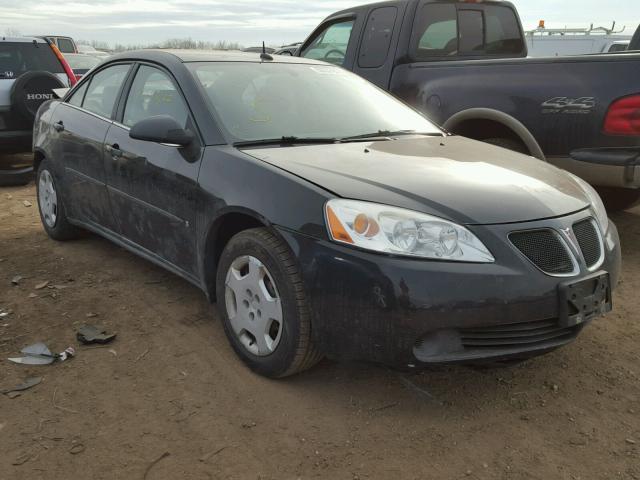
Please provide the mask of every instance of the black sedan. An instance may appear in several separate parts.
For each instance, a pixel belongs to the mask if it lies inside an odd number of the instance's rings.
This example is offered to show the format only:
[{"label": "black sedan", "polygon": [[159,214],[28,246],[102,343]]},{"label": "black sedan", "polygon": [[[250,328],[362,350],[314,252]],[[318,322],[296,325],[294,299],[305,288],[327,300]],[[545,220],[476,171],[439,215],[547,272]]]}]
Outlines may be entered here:
[{"label": "black sedan", "polygon": [[611,309],[611,298],[620,270],[619,237],[594,190],[578,178],[538,160],[486,144],[446,134],[427,119],[364,80],[340,68],[311,60],[244,53],[143,51],[119,54],[88,74],[62,100],[45,103],[37,115],[34,140],[39,206],[45,231],[57,241],[76,237],[80,229],[91,230],[187,279],[217,301],[228,337],[237,354],[255,371],[271,377],[284,377],[308,368],[325,355],[336,359],[364,359],[396,366],[456,362],[505,362],[539,355],[571,342],[585,325]]}]

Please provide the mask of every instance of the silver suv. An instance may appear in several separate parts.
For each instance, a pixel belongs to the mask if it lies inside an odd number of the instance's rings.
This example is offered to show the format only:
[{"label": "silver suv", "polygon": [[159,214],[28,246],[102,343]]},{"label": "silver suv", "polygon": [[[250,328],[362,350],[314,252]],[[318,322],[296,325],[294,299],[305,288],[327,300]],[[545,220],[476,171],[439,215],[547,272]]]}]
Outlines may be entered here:
[{"label": "silver suv", "polygon": [[[59,51],[48,40],[32,37],[0,37],[0,155],[8,153],[29,152],[32,148],[32,133],[35,114],[43,102],[54,97],[53,89],[68,87],[76,80],[71,78],[73,73]],[[21,183],[30,176],[31,168],[12,169],[6,170],[3,161],[0,165],[0,184]]]}]

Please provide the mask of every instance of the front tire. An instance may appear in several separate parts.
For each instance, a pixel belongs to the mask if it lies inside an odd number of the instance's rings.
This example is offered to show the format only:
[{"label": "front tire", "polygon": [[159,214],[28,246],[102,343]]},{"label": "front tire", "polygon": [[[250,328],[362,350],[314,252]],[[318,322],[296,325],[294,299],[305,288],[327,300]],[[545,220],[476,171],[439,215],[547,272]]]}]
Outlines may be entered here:
[{"label": "front tire", "polygon": [[54,171],[50,162],[46,159],[40,163],[36,178],[37,197],[40,216],[43,226],[48,236],[55,240],[62,241],[78,238],[80,230],[69,222],[64,207],[63,200]]},{"label": "front tire", "polygon": [[298,373],[315,365],[322,357],[313,342],[311,328],[311,313],[295,258],[286,244],[265,227],[244,231],[234,236],[226,246],[218,263],[216,292],[218,305],[226,334],[237,355],[256,373],[272,378],[281,378]]}]

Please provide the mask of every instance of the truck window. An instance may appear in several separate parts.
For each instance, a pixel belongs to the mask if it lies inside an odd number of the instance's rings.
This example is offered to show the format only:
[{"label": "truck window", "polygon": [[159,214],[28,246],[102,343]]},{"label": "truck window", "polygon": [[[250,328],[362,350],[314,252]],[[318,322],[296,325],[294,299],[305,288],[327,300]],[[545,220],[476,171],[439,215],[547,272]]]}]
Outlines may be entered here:
[{"label": "truck window", "polygon": [[428,4],[423,7],[415,29],[414,34],[419,32],[419,37],[417,48],[421,56],[444,56],[456,52],[458,45],[458,36],[456,12],[455,6],[451,4]]},{"label": "truck window", "polygon": [[459,34],[459,44],[458,51],[461,53],[469,53],[482,51],[484,46],[483,23],[483,16],[481,11],[473,10],[461,10],[458,12]]},{"label": "truck window", "polygon": [[75,53],[75,49],[74,44],[70,39],[64,38],[58,38],[57,41],[57,45],[59,49],[62,53]]},{"label": "truck window", "polygon": [[364,36],[361,47],[358,64],[363,68],[377,68],[384,64],[388,54],[397,15],[397,7],[382,7],[371,11],[366,26]]},{"label": "truck window", "polygon": [[437,57],[460,55],[515,56],[524,54],[524,45],[519,22],[513,9],[507,6],[474,4],[472,9],[463,4],[457,6],[450,3],[425,3],[416,19],[412,36],[412,55],[415,60],[426,60]]},{"label": "truck window", "polygon": [[334,22],[318,33],[302,51],[301,56],[307,58],[321,60],[341,66],[344,64],[346,53],[354,23],[353,18],[345,21]]}]

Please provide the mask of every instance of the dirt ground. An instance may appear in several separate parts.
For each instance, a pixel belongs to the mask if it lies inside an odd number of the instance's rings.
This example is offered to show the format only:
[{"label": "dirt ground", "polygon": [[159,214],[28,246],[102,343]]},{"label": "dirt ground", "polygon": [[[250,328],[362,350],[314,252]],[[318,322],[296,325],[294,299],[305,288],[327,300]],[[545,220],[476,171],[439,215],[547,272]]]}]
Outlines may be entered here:
[{"label": "dirt ground", "polygon": [[[366,364],[342,364],[325,361],[311,371],[284,381],[269,381],[252,374],[237,360],[226,340],[214,308],[195,287],[94,235],[67,244],[48,240],[39,222],[34,186],[0,189],[0,308],[12,312],[0,320],[0,389],[11,387],[34,375],[43,377],[42,383],[13,399],[0,394],[0,479],[370,479],[640,479],[640,321],[640,209],[614,216],[623,240],[624,270],[613,313],[589,326],[575,343],[559,351],[510,369],[478,371],[463,367],[436,368],[416,373],[402,373]],[[76,359],[46,367],[18,366],[5,360],[28,344],[42,340],[57,352],[73,344],[78,350]],[[85,322],[98,323],[119,335],[108,348],[79,348],[74,331]],[[16,276],[23,277],[16,287],[10,282]]]}]

